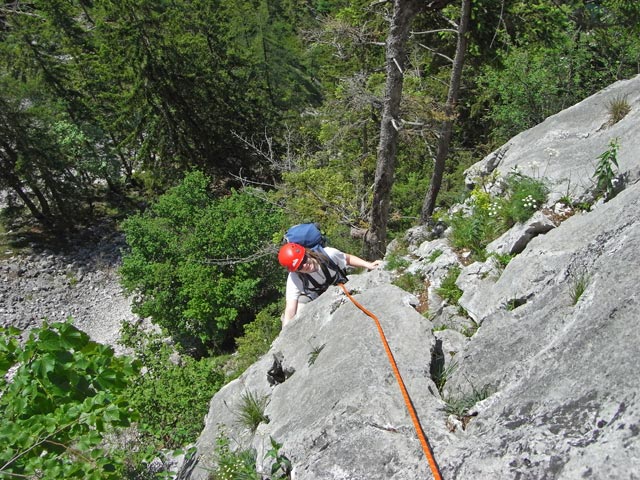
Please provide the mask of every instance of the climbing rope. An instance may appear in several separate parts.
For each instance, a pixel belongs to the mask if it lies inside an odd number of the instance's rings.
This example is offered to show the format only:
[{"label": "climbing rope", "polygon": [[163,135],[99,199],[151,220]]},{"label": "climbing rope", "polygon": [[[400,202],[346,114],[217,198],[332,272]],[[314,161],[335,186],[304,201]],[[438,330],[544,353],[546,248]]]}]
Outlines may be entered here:
[{"label": "climbing rope", "polygon": [[357,302],[342,283],[338,284],[353,304],[369,317],[374,320],[392,368],[406,405],[412,420],[417,434],[427,459],[435,480],[442,480],[441,474],[430,446],[419,421],[414,407],[396,363],[379,320],[374,314]]}]

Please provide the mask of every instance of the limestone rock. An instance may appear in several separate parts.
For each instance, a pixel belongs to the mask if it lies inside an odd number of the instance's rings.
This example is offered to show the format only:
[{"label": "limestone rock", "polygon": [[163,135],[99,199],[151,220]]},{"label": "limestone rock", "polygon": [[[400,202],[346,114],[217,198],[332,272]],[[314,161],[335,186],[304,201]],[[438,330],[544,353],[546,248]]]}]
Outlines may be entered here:
[{"label": "limestone rock", "polygon": [[[640,75],[631,79],[617,82],[577,104],[549,117],[538,125],[515,136],[505,145],[490,154],[465,172],[466,184],[471,187],[476,181],[478,176],[486,176],[495,171],[503,177],[516,168],[518,172],[531,177],[545,179],[550,189],[549,205],[554,205],[561,197],[568,196],[575,201],[593,200],[593,192],[595,185],[594,174],[598,156],[609,148],[609,141],[619,139],[618,159],[620,176],[630,185],[640,178],[640,166],[637,159],[637,153],[640,149],[640,136],[636,133],[640,120]],[[616,98],[625,98],[631,108],[630,113],[617,123],[611,125],[607,105]]]}]

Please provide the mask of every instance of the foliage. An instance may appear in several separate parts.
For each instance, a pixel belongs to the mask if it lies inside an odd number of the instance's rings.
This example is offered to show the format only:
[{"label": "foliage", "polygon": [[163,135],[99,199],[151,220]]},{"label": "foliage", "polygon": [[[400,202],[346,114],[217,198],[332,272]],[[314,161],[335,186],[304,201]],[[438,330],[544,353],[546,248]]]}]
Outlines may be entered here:
[{"label": "foliage", "polygon": [[220,435],[216,441],[215,455],[217,463],[217,469],[209,476],[210,480],[261,480],[262,477],[256,472],[255,465],[255,453],[253,450],[233,451],[232,452],[228,438],[224,435]]},{"label": "foliage", "polygon": [[612,139],[609,144],[609,148],[598,157],[598,161],[594,175],[597,181],[597,193],[604,195],[606,200],[613,198],[616,189],[615,180],[616,174],[614,170],[614,167],[618,168],[617,154],[619,146],[618,139]]},{"label": "foliage", "polygon": [[507,227],[511,227],[514,223],[524,222],[529,219],[534,212],[540,208],[547,198],[548,190],[543,181],[526,176],[516,172],[512,172],[506,177],[507,197],[507,201],[503,203],[501,214],[501,218]]},{"label": "foliage", "polygon": [[621,96],[613,98],[609,101],[607,105],[608,113],[610,118],[608,124],[612,125],[620,121],[630,112],[631,108],[629,104],[626,96]]},{"label": "foliage", "polygon": [[392,283],[402,289],[411,293],[418,294],[424,292],[426,288],[424,275],[418,273],[414,273],[406,272],[394,279]]},{"label": "foliage", "polygon": [[135,354],[143,368],[143,374],[129,382],[125,391],[132,407],[139,415],[138,429],[141,434],[142,442],[154,451],[179,448],[189,443],[193,443],[203,427],[203,419],[208,411],[210,399],[224,384],[224,375],[217,358],[204,358],[197,360],[189,356],[178,357],[174,347],[156,334],[142,332],[131,325],[123,325],[123,337],[125,345],[134,348]]},{"label": "foliage", "polygon": [[476,188],[471,194],[470,207],[467,214],[459,212],[450,217],[449,221],[452,227],[451,242],[454,247],[470,250],[474,259],[484,261],[487,255],[485,249],[489,243],[518,222],[525,222],[547,199],[548,190],[543,181],[526,176],[516,172],[511,172],[505,180],[505,197],[494,198],[486,192]]},{"label": "foliage", "polygon": [[135,292],[138,296],[133,310],[143,317],[152,317],[155,322],[177,338],[185,336],[199,338],[206,346],[220,350],[242,324],[250,321],[261,308],[271,302],[282,281],[284,274],[273,259],[273,248],[269,243],[275,232],[281,231],[282,219],[280,211],[247,192],[233,192],[227,197],[215,199],[207,192],[207,178],[200,172],[190,172],[182,183],[165,194],[144,213],[131,217],[124,222],[123,227],[130,250],[124,256],[121,270],[122,282],[128,292]]},{"label": "foliage", "polygon": [[0,429],[0,442],[3,446],[0,455],[1,474],[11,477],[58,479],[121,479],[122,462],[105,451],[103,441],[105,434],[129,425],[136,417],[128,402],[125,387],[138,371],[138,365],[125,357],[116,357],[111,348],[92,342],[86,334],[66,322],[43,325],[30,331],[25,343],[21,345],[19,331],[15,329],[0,330],[0,409],[3,419]]},{"label": "foliage", "polygon": [[472,391],[466,394],[457,396],[449,396],[444,399],[445,403],[445,413],[456,416],[456,417],[461,420],[468,415],[471,408],[479,402],[486,399],[493,393],[493,389],[489,385],[478,389],[472,385]]},{"label": "foliage", "polygon": [[75,219],[106,182],[111,193],[122,193],[121,186],[142,180],[151,195],[161,192],[185,171],[193,167],[221,176],[223,181],[238,173],[264,179],[272,173],[269,162],[245,148],[245,141],[264,133],[266,125],[277,137],[272,147],[279,152],[286,122],[321,99],[311,57],[306,55],[298,30],[316,24],[310,8],[298,7],[286,0],[203,1],[179,0],[168,2],[134,0],[127,3],[35,0],[25,4],[11,4],[2,10],[2,31],[0,35],[0,118],[0,132],[8,141],[0,181],[21,194],[21,201],[32,210],[32,215],[48,226],[54,220]]},{"label": "foliage", "polygon": [[366,226],[366,217],[362,215],[362,205],[366,205],[370,201],[366,187],[362,183],[361,172],[354,170],[347,172],[331,167],[326,168],[306,167],[296,171],[288,172],[283,175],[283,182],[277,195],[278,199],[286,205],[292,223],[300,223],[301,219],[314,221],[320,223],[329,240],[331,245],[344,251],[354,251],[353,245],[348,243],[350,227],[362,228]]},{"label": "foliage", "polygon": [[273,437],[270,437],[271,447],[266,453],[265,458],[273,458],[273,462],[271,466],[271,474],[270,479],[275,480],[275,479],[282,480],[290,479],[292,472],[292,465],[290,460],[283,454],[279,452],[283,444],[278,443]]},{"label": "foliage", "polygon": [[[516,134],[539,123],[547,117],[583,99],[617,80],[637,75],[637,60],[640,47],[637,21],[640,9],[636,4],[624,6],[618,0],[606,0],[602,2],[527,2],[517,1],[504,4],[504,11],[499,13],[503,27],[491,32],[492,55],[481,58],[470,96],[476,99],[470,113],[479,120],[478,126],[488,131],[493,145],[500,145]],[[486,5],[484,9],[476,8],[476,15],[483,10],[489,16],[492,7]],[[472,34],[477,36],[477,29],[488,26],[480,24]]]},{"label": "foliage", "polygon": [[408,267],[411,263],[408,259],[403,256],[402,252],[395,250],[386,256],[384,269],[392,271],[397,270],[402,270]]},{"label": "foliage", "polygon": [[236,414],[238,422],[247,428],[250,432],[255,432],[260,423],[269,423],[269,419],[265,414],[265,410],[269,402],[269,397],[265,395],[261,395],[251,391],[246,391],[241,396],[241,404]]},{"label": "foliage", "polygon": [[217,468],[212,473],[209,478],[211,480],[285,480],[291,478],[291,462],[284,454],[280,453],[282,445],[270,436],[271,447],[265,454],[264,459],[272,459],[270,475],[260,474],[256,471],[256,452],[253,450],[232,450],[229,439],[223,432],[216,440],[215,456],[217,464]]},{"label": "foliage", "polygon": [[251,365],[261,356],[268,351],[272,343],[280,332],[281,326],[280,316],[283,308],[280,302],[269,305],[257,314],[255,320],[248,324],[244,325],[244,334],[236,339],[236,352],[230,359],[225,368],[231,368],[233,374],[227,374],[228,379],[234,378],[238,376]]},{"label": "foliage", "polygon": [[589,284],[590,280],[590,275],[586,272],[582,271],[572,276],[571,280],[570,289],[570,293],[572,301],[572,305],[576,305],[579,300],[587,288]]},{"label": "foliage", "polygon": [[466,215],[462,212],[458,212],[448,219],[452,229],[450,240],[453,247],[461,249],[469,249],[474,259],[483,261],[486,257],[485,247],[496,237],[500,227],[499,222],[492,215],[490,209],[474,208],[471,214]]},{"label": "foliage", "polygon": [[461,289],[456,285],[456,281],[461,272],[460,267],[453,267],[448,270],[446,275],[442,280],[440,287],[436,288],[436,293],[450,304],[453,305],[457,305],[459,300],[463,293]]}]

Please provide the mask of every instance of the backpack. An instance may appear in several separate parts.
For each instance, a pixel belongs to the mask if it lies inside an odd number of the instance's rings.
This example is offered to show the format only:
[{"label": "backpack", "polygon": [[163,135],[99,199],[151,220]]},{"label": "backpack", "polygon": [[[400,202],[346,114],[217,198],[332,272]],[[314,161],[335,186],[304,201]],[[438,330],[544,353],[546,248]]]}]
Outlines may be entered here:
[{"label": "backpack", "polygon": [[340,268],[328,255],[323,247],[327,246],[327,237],[321,232],[319,224],[315,223],[303,223],[290,227],[284,235],[284,243],[296,243],[312,250],[320,253],[326,258],[326,262],[321,262],[320,266],[324,276],[328,281],[323,284],[319,283],[309,275],[298,273],[303,282],[305,290],[320,294],[327,290],[330,285],[336,285],[340,283],[346,283],[348,279],[345,269]]},{"label": "backpack", "polygon": [[303,223],[290,227],[284,235],[284,243],[296,243],[310,249],[314,249],[319,246],[322,247],[326,246],[327,242],[325,235],[321,232],[319,224],[315,223]]}]

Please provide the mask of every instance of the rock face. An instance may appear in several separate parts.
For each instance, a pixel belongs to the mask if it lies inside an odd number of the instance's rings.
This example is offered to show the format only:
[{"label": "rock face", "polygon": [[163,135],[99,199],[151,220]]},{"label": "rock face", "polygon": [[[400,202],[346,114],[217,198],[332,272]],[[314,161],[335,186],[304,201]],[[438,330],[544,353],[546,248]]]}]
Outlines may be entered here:
[{"label": "rock face", "polygon": [[[632,79],[618,82],[579,103],[548,118],[540,124],[519,134],[466,172],[467,185],[474,185],[478,176],[486,176],[495,171],[503,175],[515,169],[528,176],[535,178],[544,178],[551,188],[550,201],[554,203],[565,195],[577,201],[592,201],[595,181],[593,176],[599,155],[608,149],[611,141],[617,138],[620,145],[618,159],[620,170],[620,180],[630,184],[640,179],[640,167],[637,156],[640,149],[640,136],[637,131],[640,120],[640,78],[636,76]],[[615,100],[625,100],[632,109],[620,122],[612,124],[608,106]]]},{"label": "rock face", "polygon": [[[347,285],[359,303],[378,315],[444,479],[640,479],[640,348],[638,271],[640,251],[640,135],[640,77],[618,83],[518,136],[468,171],[470,185],[478,174],[508,173],[516,164],[521,173],[548,179],[551,189],[549,204],[525,225],[517,225],[489,247],[495,252],[518,254],[504,269],[493,260],[469,265],[441,239],[430,239],[417,229],[407,233],[409,267],[405,271],[425,276],[430,310],[428,317],[417,313],[418,298],[390,284],[395,274],[382,270],[352,276]],[[227,385],[212,399],[204,430],[196,443],[197,453],[178,475],[182,479],[208,479],[215,462],[216,439],[224,432],[236,449],[255,448],[259,470],[269,472],[269,461],[265,460],[271,437],[282,445],[281,453],[292,461],[294,479],[404,479],[433,478],[372,320],[354,306],[336,286],[311,304],[274,342],[270,351],[236,380]],[[557,217],[557,200],[566,195],[576,200],[593,199],[595,161],[615,137],[619,142],[619,172],[625,189],[610,201],[596,203],[590,211]],[[264,420],[253,433],[239,419],[243,401],[249,397],[268,399]],[[438,298],[436,288],[452,266],[462,269],[457,284],[464,293],[455,307]],[[606,106],[614,98],[626,98],[632,110],[621,122],[610,125]],[[463,415],[448,415],[458,401],[475,399]]]},{"label": "rock face", "polygon": [[[419,461],[421,448],[374,323],[335,287],[310,305],[298,319],[285,328],[266,355],[240,378],[224,387],[212,400],[206,428],[198,441],[198,448],[202,455],[196,464],[182,472],[182,478],[208,479],[216,437],[222,432],[257,450],[260,460],[270,445],[270,436],[283,444],[286,455],[294,464],[295,477],[311,479],[336,478],[353,479],[424,478],[428,477],[428,464]],[[430,357],[435,344],[431,322],[416,312],[411,305],[416,299],[402,290],[382,281],[387,275],[381,272],[364,278],[353,278],[349,283],[350,288],[359,291],[357,301],[378,315],[419,416],[425,419],[440,417],[440,404],[429,371]],[[254,435],[238,420],[243,398],[249,394],[270,399],[265,412],[270,421],[260,424]],[[274,383],[269,373],[274,363],[274,357],[279,359],[286,378],[282,383]],[[448,436],[444,424],[431,426],[428,422],[425,427],[435,440]],[[260,470],[268,471],[266,463]]]}]

